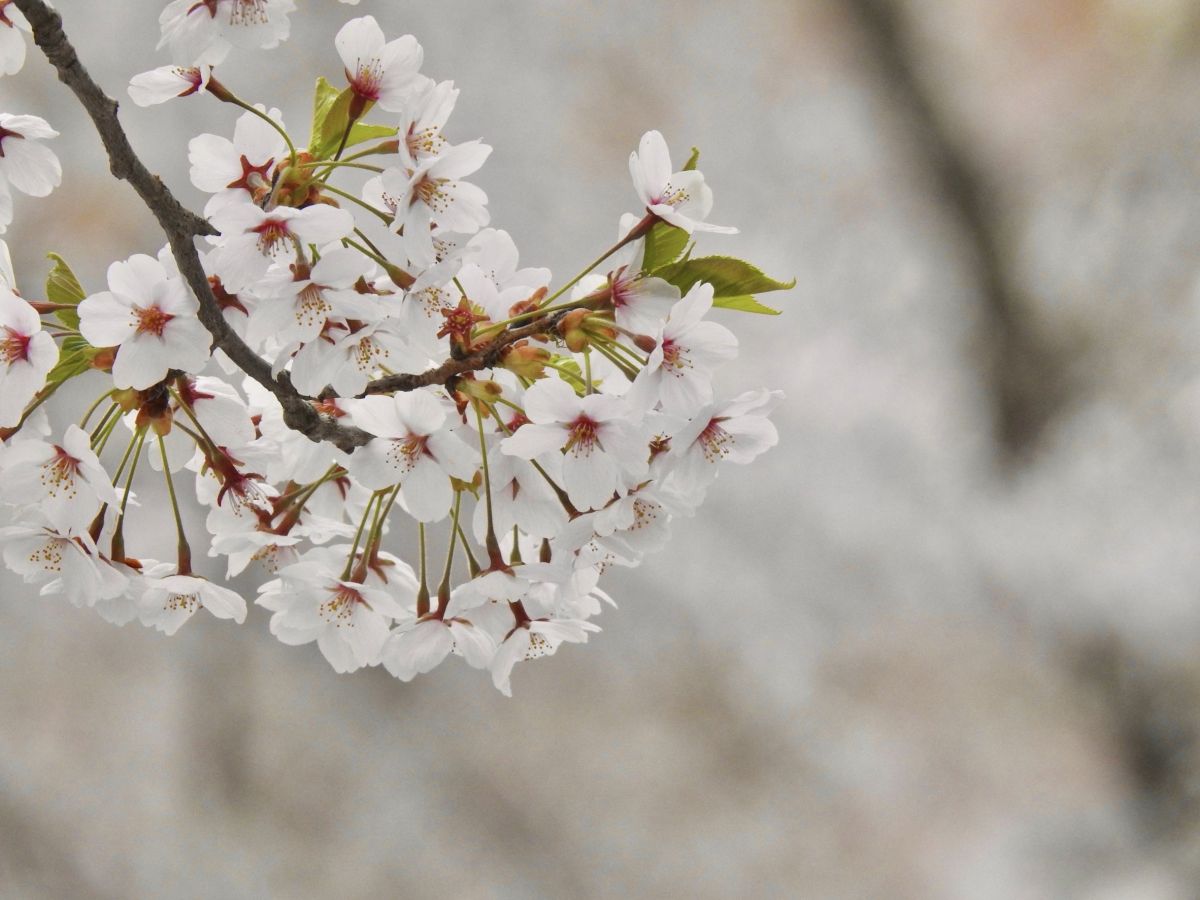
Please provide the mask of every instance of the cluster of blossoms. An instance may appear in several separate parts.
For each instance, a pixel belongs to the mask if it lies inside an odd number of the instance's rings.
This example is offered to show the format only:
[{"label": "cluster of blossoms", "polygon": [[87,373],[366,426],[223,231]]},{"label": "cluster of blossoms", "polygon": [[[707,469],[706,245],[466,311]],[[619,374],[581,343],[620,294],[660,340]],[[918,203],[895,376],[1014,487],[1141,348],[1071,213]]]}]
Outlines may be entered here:
[{"label": "cluster of blossoms", "polygon": [[[346,82],[318,81],[311,136],[305,148],[294,142],[278,111],[244,101],[213,75],[233,47],[270,49],[288,36],[292,0],[174,0],[161,15],[163,39],[176,64],[133,77],[128,93],[140,105],[207,96],[240,110],[230,136],[200,134],[188,144],[192,183],[211,196],[203,212],[214,233],[200,240],[199,257],[210,291],[197,298],[169,249],[112,263],[103,289],[85,289],[57,255],[43,298],[20,294],[5,250],[0,266],[0,496],[18,523],[0,530],[5,563],[27,581],[118,624],[136,621],[171,635],[202,607],[218,618],[245,621],[245,598],[211,579],[258,573],[257,603],[271,612],[270,631],[285,644],[314,643],[338,673],[379,665],[406,682],[457,654],[507,694],[513,665],[587,640],[608,597],[598,586],[606,567],[635,565],[665,542],[672,518],[692,515],[723,466],[753,461],[778,440],[767,415],[782,395],[763,389],[724,400],[713,392],[713,373],[737,354],[737,338],[712,316],[714,308],[771,313],[753,295],[788,288],[738,259],[694,255],[693,235],[734,231],[707,222],[713,198],[693,155],[677,172],[661,134],[648,132],[629,160],[638,213],[622,217],[612,249],[557,289],[547,268],[522,268],[511,236],[489,226],[487,196],[469,180],[491,153],[479,140],[454,142],[446,127],[459,91],[422,75],[423,49],[409,34],[389,41],[373,17],[352,19],[335,36]],[[58,185],[61,167],[44,141],[56,133],[37,116],[0,114],[0,225],[11,221],[11,188],[39,197]],[[125,542],[126,517],[173,519],[178,546],[173,559],[153,561]],[[286,384],[322,419],[358,437],[348,443],[314,441],[293,427],[273,387]],[[45,402],[73,378],[97,388],[95,402],[66,430],[51,428]],[[0,0],[0,72],[20,68],[28,24],[11,0]],[[273,382],[243,373],[203,319],[206,306],[269,368]],[[184,520],[202,506],[212,569],[198,565]],[[136,490],[161,478],[170,503],[138,503]]]}]

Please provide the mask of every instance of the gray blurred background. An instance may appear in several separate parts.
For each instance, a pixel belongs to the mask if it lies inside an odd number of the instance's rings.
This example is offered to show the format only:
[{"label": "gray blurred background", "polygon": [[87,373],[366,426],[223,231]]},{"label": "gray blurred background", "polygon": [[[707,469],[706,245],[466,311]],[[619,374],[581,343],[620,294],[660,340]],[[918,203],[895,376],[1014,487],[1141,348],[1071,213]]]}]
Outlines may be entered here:
[{"label": "gray blurred background", "polygon": [[[336,677],[313,647],[290,649],[270,638],[261,609],[241,629],[199,614],[174,640],[32,596],[10,577],[0,586],[0,895],[6,897],[923,898],[1193,898],[1200,895],[1200,296],[1195,253],[1200,239],[1200,7],[1192,0],[747,0],[739,3],[365,0],[357,9],[322,0],[294,17],[293,40],[255,65],[234,61],[221,78],[249,99],[278,105],[302,138],[316,74],[339,75],[331,34],[350,15],[373,12],[389,33],[414,32],[426,46],[426,72],[462,88],[451,139],[486,138],[497,150],[478,180],[530,265],[551,265],[562,280],[612,240],[619,214],[635,209],[625,161],[644,129],[661,128],[680,160],[694,143],[718,198],[712,220],[741,226],[741,236],[702,249],[745,255],[798,284],[777,320],[727,314],[745,354],[721,379],[725,393],[765,384],[784,389],[779,447],[753,468],[727,470],[698,519],[678,523],[670,549],[607,582],[620,604],[593,643],[517,669],[512,701],[460,664],[406,686],[377,671]],[[94,291],[109,261],[162,243],[130,189],[109,179],[97,139],[72,99],[37,59],[0,86],[0,109],[45,115],[60,131],[65,184],[48,202],[20,199],[9,239],[26,293],[36,293],[50,248],[65,253]],[[168,61],[152,49],[161,0],[105,4],[58,2],[83,59],[113,95],[137,72]],[[125,103],[124,120],[145,160],[196,209],[203,201],[186,180],[186,136],[232,130],[231,109],[207,101],[142,110]]]}]

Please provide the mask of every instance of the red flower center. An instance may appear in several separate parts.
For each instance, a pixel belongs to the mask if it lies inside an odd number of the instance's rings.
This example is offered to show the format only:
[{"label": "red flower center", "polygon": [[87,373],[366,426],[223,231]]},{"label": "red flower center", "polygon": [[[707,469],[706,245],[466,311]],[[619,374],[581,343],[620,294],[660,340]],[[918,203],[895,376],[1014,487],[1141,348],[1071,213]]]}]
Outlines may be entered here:
[{"label": "red flower center", "polygon": [[29,357],[29,346],[32,336],[19,333],[10,327],[6,326],[1,330],[4,337],[0,341],[0,360],[10,366],[19,361],[27,361]]},{"label": "red flower center", "polygon": [[136,321],[137,334],[149,334],[161,338],[167,325],[175,316],[162,310],[157,305],[146,307],[133,306],[133,311]]},{"label": "red flower center", "polygon": [[270,218],[250,231],[259,235],[258,242],[259,251],[266,255],[273,255],[280,251],[283,243],[290,235],[287,220]]},{"label": "red flower center", "polygon": [[566,446],[567,450],[577,455],[588,455],[599,445],[598,434],[598,423],[584,415],[582,415],[570,424],[570,436]]},{"label": "red flower center", "polygon": [[24,135],[12,130],[0,126],[0,158],[5,157],[4,145],[4,141],[9,138],[18,139],[24,139]]}]

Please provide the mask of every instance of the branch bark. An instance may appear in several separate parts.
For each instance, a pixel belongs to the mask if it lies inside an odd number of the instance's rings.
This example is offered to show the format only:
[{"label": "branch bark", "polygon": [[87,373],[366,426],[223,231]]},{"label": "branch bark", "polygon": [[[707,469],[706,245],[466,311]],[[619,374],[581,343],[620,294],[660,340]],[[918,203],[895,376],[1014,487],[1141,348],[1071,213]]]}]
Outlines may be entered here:
[{"label": "branch bark", "polygon": [[[81,63],[62,26],[61,16],[42,0],[12,0],[30,22],[36,44],[56,70],[60,80],[75,94],[97,129],[109,159],[111,174],[132,186],[165,233],[179,270],[200,303],[199,318],[213,338],[213,347],[222,350],[239,368],[274,395],[283,408],[285,424],[314,441],[328,441],[348,453],[371,440],[371,435],[359,429],[342,425],[333,418],[318,413],[310,400],[295,389],[286,372],[274,377],[270,365],[242,340],[226,322],[210,286],[194,244],[195,237],[217,234],[207,221],[184,207],[159,178],[150,172],[135,153],[118,118],[118,103],[103,92]],[[447,383],[467,372],[494,367],[504,349],[517,341],[549,330],[558,322],[558,316],[501,333],[488,346],[461,359],[452,359],[424,373],[391,375],[370,383],[363,394],[382,394]]]},{"label": "branch bark", "polygon": [[199,319],[212,336],[214,348],[222,350],[238,367],[272,393],[282,405],[285,423],[315,441],[328,441],[348,452],[370,440],[370,435],[357,429],[348,428],[317,412],[309,401],[296,391],[285,373],[275,378],[268,363],[257,354],[229,327],[211,290],[193,241],[195,237],[216,234],[210,223],[185,208],[159,178],[151,173],[136,155],[117,117],[118,104],[93,81],[63,30],[61,16],[41,0],[13,0],[32,26],[35,43],[54,67],[60,80],[75,94],[96,127],[107,154],[112,175],[131,184],[166,235],[181,274],[199,301]]}]

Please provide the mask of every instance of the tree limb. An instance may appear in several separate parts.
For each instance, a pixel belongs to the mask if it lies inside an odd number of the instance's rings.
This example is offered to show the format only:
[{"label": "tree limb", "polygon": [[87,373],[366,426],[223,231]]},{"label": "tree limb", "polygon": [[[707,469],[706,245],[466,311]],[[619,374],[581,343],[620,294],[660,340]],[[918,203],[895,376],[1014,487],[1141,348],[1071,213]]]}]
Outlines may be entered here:
[{"label": "tree limb", "polygon": [[418,374],[397,374],[381,378],[368,384],[364,391],[365,395],[415,390],[422,387],[446,383],[464,373],[492,368],[498,363],[505,349],[520,340],[551,331],[555,328],[565,313],[559,313],[549,318],[542,318],[521,327],[504,331],[488,345],[460,359],[451,359],[437,367]]}]

